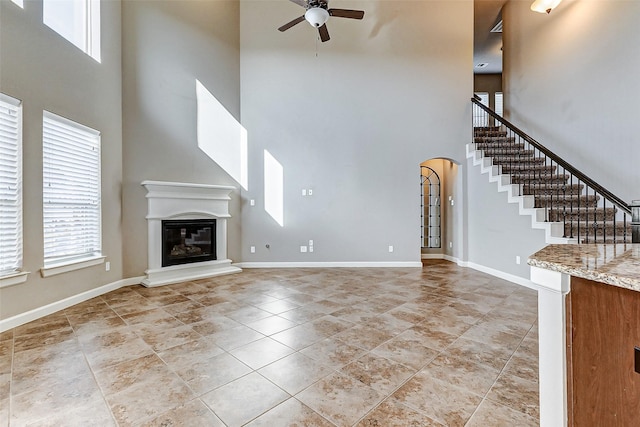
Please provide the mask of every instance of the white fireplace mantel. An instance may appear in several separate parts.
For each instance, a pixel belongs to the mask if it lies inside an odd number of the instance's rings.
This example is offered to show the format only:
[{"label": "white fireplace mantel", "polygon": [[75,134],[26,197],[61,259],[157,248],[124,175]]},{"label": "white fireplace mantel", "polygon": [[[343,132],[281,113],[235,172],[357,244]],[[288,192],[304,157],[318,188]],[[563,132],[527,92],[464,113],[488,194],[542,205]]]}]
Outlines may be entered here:
[{"label": "white fireplace mantel", "polygon": [[[141,183],[147,190],[148,209],[146,218],[148,223],[148,268],[145,272],[147,276],[142,282],[146,287],[151,287],[233,273],[240,272],[240,268],[231,265],[232,261],[227,258],[227,218],[230,218],[229,209],[230,193],[236,188],[232,186],[226,186],[173,182],[151,181],[146,180]],[[162,266],[162,220],[210,219],[216,219],[216,260],[165,267]]]}]

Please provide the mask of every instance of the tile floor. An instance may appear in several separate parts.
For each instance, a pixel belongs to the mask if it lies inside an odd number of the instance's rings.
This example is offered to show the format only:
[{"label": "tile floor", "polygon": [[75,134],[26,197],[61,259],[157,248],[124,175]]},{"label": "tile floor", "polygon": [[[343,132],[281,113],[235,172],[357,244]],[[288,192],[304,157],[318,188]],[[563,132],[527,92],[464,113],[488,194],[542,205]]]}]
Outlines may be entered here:
[{"label": "tile floor", "polygon": [[139,286],[126,287],[0,334],[0,426],[23,426],[179,426],[538,426],[537,307],[535,292],[470,269],[463,269],[444,261],[432,261],[422,269],[294,269],[250,270],[234,275],[150,289]]}]

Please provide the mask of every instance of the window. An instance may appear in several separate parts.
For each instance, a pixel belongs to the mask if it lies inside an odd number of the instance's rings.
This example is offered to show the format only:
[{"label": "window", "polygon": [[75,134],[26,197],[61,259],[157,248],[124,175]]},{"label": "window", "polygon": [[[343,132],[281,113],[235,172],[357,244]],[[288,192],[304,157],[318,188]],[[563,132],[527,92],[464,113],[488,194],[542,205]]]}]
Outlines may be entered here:
[{"label": "window", "polygon": [[44,264],[45,268],[55,265],[75,263],[101,256],[100,135],[97,131],[51,113],[45,111],[43,115],[43,215],[44,237]]},{"label": "window", "polygon": [[[489,117],[487,112],[478,107],[474,107],[473,112],[473,127],[484,127],[488,126]],[[486,92],[475,92],[475,95],[480,98],[480,102],[487,107],[489,107],[489,94]]]},{"label": "window", "polygon": [[43,22],[52,29],[100,63],[100,0],[43,0]]},{"label": "window", "polygon": [[21,102],[4,94],[0,94],[0,276],[8,276],[21,270],[22,266],[22,170],[22,113]]},{"label": "window", "polygon": [[503,115],[503,93],[501,92],[496,92],[495,95],[495,113],[502,117]]}]

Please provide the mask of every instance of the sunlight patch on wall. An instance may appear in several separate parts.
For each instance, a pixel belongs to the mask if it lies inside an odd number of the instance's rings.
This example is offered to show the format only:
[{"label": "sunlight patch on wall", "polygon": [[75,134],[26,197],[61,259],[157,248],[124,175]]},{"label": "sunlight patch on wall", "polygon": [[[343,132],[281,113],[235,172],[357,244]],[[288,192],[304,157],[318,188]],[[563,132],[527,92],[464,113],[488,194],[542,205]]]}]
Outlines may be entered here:
[{"label": "sunlight patch on wall", "polygon": [[247,131],[206,88],[200,81],[196,79],[197,117],[197,139],[199,148],[204,152],[238,183],[242,186],[244,190],[248,190],[248,172]]},{"label": "sunlight patch on wall", "polygon": [[265,210],[282,228],[284,225],[284,177],[282,165],[266,150],[264,150],[264,190]]}]

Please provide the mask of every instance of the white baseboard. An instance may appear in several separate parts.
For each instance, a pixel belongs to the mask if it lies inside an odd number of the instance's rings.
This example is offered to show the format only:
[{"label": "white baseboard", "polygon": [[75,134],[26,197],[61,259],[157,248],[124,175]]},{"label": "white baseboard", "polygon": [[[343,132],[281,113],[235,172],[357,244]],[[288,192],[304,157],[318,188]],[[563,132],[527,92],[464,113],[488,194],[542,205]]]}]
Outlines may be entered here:
[{"label": "white baseboard", "polygon": [[391,267],[410,268],[422,268],[422,262],[406,261],[400,261],[398,262],[244,262],[232,264],[241,268],[324,268],[334,268],[357,267],[383,267],[387,268]]},{"label": "white baseboard", "polygon": [[475,270],[480,271],[505,280],[537,291],[541,288],[536,284],[530,280],[508,273],[495,269],[481,265],[470,262],[466,262],[467,266]]},{"label": "white baseboard", "polygon": [[2,320],[0,320],[0,332],[2,332],[38,319],[87,300],[107,293],[125,286],[140,284],[145,276],[140,276],[116,281],[64,299]]},{"label": "white baseboard", "polygon": [[508,273],[492,268],[471,262],[461,260],[446,254],[422,254],[422,259],[443,259],[455,263],[460,267],[469,268],[492,275],[492,276],[535,290],[540,290],[539,286],[530,280]]}]

